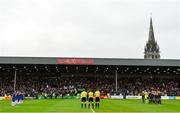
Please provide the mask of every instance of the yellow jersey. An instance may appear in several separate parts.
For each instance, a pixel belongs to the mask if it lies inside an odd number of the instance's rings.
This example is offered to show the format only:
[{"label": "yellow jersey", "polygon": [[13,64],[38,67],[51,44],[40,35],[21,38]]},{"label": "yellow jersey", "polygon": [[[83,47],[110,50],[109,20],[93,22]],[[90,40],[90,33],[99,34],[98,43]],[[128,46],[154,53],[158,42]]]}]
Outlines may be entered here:
[{"label": "yellow jersey", "polygon": [[87,97],[87,92],[83,91],[82,93],[81,91],[81,97]]},{"label": "yellow jersey", "polygon": [[100,91],[96,91],[95,93],[95,97],[100,97]]},{"label": "yellow jersey", "polygon": [[145,91],[144,93],[145,97],[146,100],[148,97],[148,92]]},{"label": "yellow jersey", "polygon": [[89,92],[88,95],[90,98],[93,97],[93,92]]}]

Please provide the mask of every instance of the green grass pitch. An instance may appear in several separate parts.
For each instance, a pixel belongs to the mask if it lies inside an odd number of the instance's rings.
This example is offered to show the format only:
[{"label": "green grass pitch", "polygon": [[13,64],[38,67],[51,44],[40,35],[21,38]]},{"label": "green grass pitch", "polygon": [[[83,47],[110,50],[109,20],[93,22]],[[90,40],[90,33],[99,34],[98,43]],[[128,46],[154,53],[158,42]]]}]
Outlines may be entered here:
[{"label": "green grass pitch", "polygon": [[53,100],[47,99],[49,100],[25,100],[24,103],[16,106],[11,106],[11,102],[9,101],[0,101],[0,112],[37,112],[35,113],[42,112],[72,112],[70,113],[84,112],[95,113],[102,112],[100,113],[105,112],[109,113],[112,112],[136,112],[150,112],[148,113],[153,112],[155,113],[160,112],[180,112],[180,100],[164,100],[162,101],[162,105],[150,104],[145,104],[141,103],[141,100],[117,100],[107,99],[101,100],[100,108],[98,109],[91,109],[85,108],[87,109],[81,109],[80,100],[76,99],[56,99],[58,100],[52,99]]}]

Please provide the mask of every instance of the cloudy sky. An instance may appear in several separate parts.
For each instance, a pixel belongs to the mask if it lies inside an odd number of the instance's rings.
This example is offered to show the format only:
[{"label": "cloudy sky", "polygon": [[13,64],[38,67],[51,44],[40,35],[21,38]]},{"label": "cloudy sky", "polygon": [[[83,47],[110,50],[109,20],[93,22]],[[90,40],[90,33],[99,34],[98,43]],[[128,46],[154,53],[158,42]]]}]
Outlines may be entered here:
[{"label": "cloudy sky", "polygon": [[160,46],[161,58],[166,59],[180,59],[180,0],[0,0],[0,56],[22,56],[55,57],[84,57],[127,58],[143,58],[143,53],[145,44],[148,39],[148,32],[150,20],[150,14],[152,13],[155,38]]}]

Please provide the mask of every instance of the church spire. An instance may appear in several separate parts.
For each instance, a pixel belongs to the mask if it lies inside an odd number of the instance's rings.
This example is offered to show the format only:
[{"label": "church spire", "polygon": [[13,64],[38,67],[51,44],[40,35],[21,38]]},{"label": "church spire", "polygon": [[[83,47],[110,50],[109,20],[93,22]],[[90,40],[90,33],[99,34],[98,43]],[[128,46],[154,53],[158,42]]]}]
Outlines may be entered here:
[{"label": "church spire", "polygon": [[152,20],[152,17],[150,17],[150,23],[149,32],[149,36],[148,41],[150,41],[155,42],[154,33]]},{"label": "church spire", "polygon": [[149,34],[148,40],[144,49],[144,58],[147,59],[160,59],[160,55],[159,46],[155,40],[154,32],[153,27],[152,17],[150,17],[150,21]]}]

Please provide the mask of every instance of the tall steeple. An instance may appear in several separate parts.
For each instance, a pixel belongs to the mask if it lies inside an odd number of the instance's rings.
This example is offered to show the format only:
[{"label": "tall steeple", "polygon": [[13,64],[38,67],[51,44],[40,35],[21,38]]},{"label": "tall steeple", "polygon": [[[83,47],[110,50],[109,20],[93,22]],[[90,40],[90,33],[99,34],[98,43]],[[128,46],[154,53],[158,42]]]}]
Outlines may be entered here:
[{"label": "tall steeple", "polygon": [[149,34],[148,40],[151,41],[155,42],[154,34],[153,27],[152,18],[151,16],[150,21]]},{"label": "tall steeple", "polygon": [[159,46],[155,40],[153,26],[152,18],[151,16],[150,20],[149,35],[148,40],[144,49],[144,59],[160,59],[160,55]]}]

